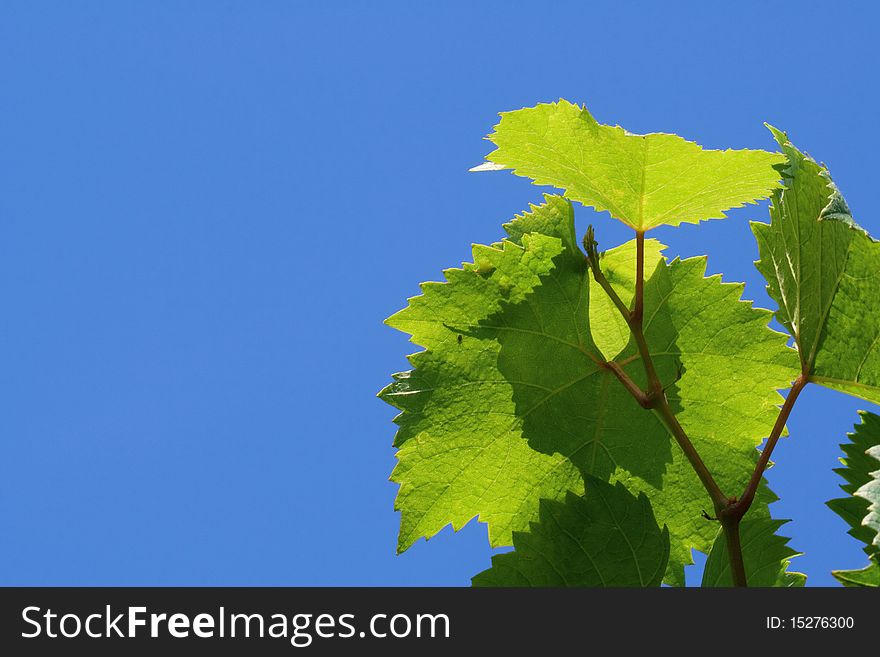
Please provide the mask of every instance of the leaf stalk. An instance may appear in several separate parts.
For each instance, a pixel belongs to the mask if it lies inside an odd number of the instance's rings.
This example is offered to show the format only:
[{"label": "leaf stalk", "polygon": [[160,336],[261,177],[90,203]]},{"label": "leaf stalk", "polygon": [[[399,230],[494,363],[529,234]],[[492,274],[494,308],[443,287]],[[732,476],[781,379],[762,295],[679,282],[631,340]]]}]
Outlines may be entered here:
[{"label": "leaf stalk", "polygon": [[625,304],[602,272],[598,247],[591,225],[583,239],[587,258],[594,278],[616,306],[629,327],[645,370],[648,386],[645,391],[628,375],[620,364],[614,361],[600,362],[601,366],[611,371],[642,407],[653,411],[665,425],[680,447],[712,500],[717,520],[721,523],[727,544],[733,584],[741,587],[748,586],[740,537],[740,522],[752,504],[773,451],[799,395],[809,381],[809,372],[804,369],[794,382],[784,402],[748,483],[740,497],[726,497],[676,417],[667,399],[664,387],[657,374],[643,329],[644,303],[644,231],[636,231],[636,281],[632,310]]},{"label": "leaf stalk", "polygon": [[641,406],[654,411],[680,446],[710,497],[717,515],[729,502],[672,411],[652,359],[643,328],[644,290],[644,231],[636,231],[637,272],[633,309],[629,309],[608,281],[600,267],[600,257],[592,226],[590,226],[584,238],[586,253],[594,277],[618,309],[629,327],[639,352],[648,382],[648,390],[642,390],[622,369],[616,362],[606,362],[606,367],[613,372]]},{"label": "leaf stalk", "polygon": [[749,509],[753,501],[764,472],[768,465],[774,449],[783,431],[790,414],[799,395],[809,382],[808,373],[802,371],[792,385],[780,410],[774,425],[754,469],[751,478],[738,501],[732,505],[730,510],[730,514],[741,519]]}]

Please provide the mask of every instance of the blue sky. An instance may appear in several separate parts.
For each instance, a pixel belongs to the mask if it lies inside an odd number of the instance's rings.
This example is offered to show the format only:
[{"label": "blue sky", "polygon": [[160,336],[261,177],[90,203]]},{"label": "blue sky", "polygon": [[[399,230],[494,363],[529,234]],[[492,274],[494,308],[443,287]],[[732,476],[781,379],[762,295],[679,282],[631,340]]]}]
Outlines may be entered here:
[{"label": "blue sky", "polygon": [[[426,281],[469,257],[469,244],[498,240],[502,223],[540,197],[541,190],[508,174],[468,174],[490,149],[484,140],[499,112],[562,97],[587,104],[597,119],[639,132],[675,132],[713,148],[773,148],[764,120],[786,129],[797,144],[828,164],[861,225],[880,235],[874,164],[877,148],[876,11],[870,3],[614,3],[416,3],[160,2],[4,3],[0,8],[0,484],[0,584],[175,585],[464,585],[489,563],[485,526],[473,522],[456,535],[450,529],[396,557],[392,442],[394,411],[374,398],[391,373],[404,369],[412,344],[381,323]],[[837,495],[837,446],[867,403],[808,387],[789,422],[792,437],[781,442],[769,480],[781,498],[774,515],[794,519],[787,527],[811,584],[832,584],[829,569],[863,566],[864,555],[823,501]],[[766,204],[732,212],[728,220],[655,232],[673,255],[709,254],[709,270],[747,283],[745,295],[768,307],[747,220],[766,218]],[[629,237],[606,216],[578,207],[578,230],[593,222],[605,247]]]}]

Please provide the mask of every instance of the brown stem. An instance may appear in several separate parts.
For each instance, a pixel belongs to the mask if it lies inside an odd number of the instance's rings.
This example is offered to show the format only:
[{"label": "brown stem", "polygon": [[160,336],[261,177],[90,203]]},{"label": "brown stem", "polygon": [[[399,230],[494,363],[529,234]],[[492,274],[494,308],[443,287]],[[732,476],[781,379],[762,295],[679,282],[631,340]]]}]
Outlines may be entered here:
[{"label": "brown stem", "polygon": [[604,363],[604,367],[612,371],[639,404],[654,411],[658,415],[683,451],[713,502],[717,518],[721,522],[727,544],[732,577],[735,586],[747,586],[740,536],[740,522],[752,504],[765,470],[798,396],[809,381],[808,371],[804,370],[794,382],[785,400],[744,492],[739,499],[726,497],[678,421],[669,404],[654,365],[643,329],[644,299],[644,231],[636,231],[636,285],[632,311],[626,306],[602,273],[592,227],[590,227],[584,239],[588,260],[595,279],[613,302],[629,326],[643,364],[648,382],[648,390],[644,391],[630,378],[619,364],[614,362]]},{"label": "brown stem", "polygon": [[649,410],[652,406],[652,399],[635,383],[618,363],[613,361],[608,361],[601,365],[612,372],[642,407]]},{"label": "brown stem", "polygon": [[644,391],[626,374],[621,365],[613,361],[602,365],[612,371],[639,404],[654,411],[658,415],[683,451],[713,502],[717,516],[722,525],[728,549],[732,578],[735,586],[747,586],[740,536],[740,521],[752,504],[764,472],[799,394],[808,383],[808,372],[803,371],[793,383],[742,496],[738,499],[725,496],[678,421],[669,404],[654,365],[643,329],[644,299],[644,232],[636,230],[636,284],[632,311],[626,306],[602,273],[591,226],[584,240],[590,266],[594,277],[618,309],[629,326],[643,364],[648,382],[648,390]]},{"label": "brown stem", "polygon": [[735,586],[747,586],[745,571],[739,533],[740,522],[751,506],[764,473],[777,443],[798,397],[809,381],[808,371],[802,370],[789,391],[754,469],[751,477],[739,500],[733,500],[718,515],[724,529],[727,544],[733,582]]},{"label": "brown stem", "polygon": [[641,316],[637,319],[628,320],[629,325],[637,346],[645,371],[648,382],[649,390],[658,395],[663,392],[664,387],[655,369],[648,345],[643,331]]},{"label": "brown stem", "polygon": [[794,382],[780,410],[775,423],[757,462],[749,482],[739,500],[731,506],[729,513],[738,520],[742,518],[751,506],[764,472],[768,464],[774,449],[781,435],[789,416],[800,393],[809,381],[808,374],[802,372]]},{"label": "brown stem", "polygon": [[719,515],[728,503],[728,499],[721,490],[711,473],[678,421],[667,400],[665,395],[662,391],[656,398],[657,402],[654,409],[675,439],[687,458],[711,498],[717,515]]},{"label": "brown stem", "polygon": [[632,312],[625,318],[630,328],[642,360],[648,382],[650,392],[656,395],[662,395],[664,387],[656,372],[643,329],[644,287],[644,243],[645,235],[644,231],[636,231],[636,275],[635,292]]},{"label": "brown stem", "polygon": [[729,560],[733,584],[737,587],[747,587],[747,581],[744,564],[739,530],[740,520],[731,518],[726,519],[722,515],[722,524],[728,549]]},{"label": "brown stem", "polygon": [[637,251],[637,265],[635,295],[632,312],[628,309],[606,278],[599,265],[599,257],[591,226],[584,239],[588,260],[595,279],[609,296],[627,323],[633,336],[642,360],[649,386],[647,392],[640,389],[615,362],[607,365],[633,396],[643,407],[652,409],[658,415],[681,448],[709,494],[717,514],[726,507],[728,501],[672,411],[664,392],[663,386],[656,372],[643,329],[644,285],[644,232],[636,231]]},{"label": "brown stem", "polygon": [[632,314],[632,320],[638,322],[639,326],[642,325],[644,301],[644,231],[636,231],[636,276],[634,306]]},{"label": "brown stem", "polygon": [[583,241],[587,256],[587,260],[596,281],[603,289],[615,305],[627,323],[630,323],[632,313],[630,311],[616,292],[602,272],[599,263],[599,254],[597,250],[597,242],[595,241],[593,227],[589,226],[585,235]]}]

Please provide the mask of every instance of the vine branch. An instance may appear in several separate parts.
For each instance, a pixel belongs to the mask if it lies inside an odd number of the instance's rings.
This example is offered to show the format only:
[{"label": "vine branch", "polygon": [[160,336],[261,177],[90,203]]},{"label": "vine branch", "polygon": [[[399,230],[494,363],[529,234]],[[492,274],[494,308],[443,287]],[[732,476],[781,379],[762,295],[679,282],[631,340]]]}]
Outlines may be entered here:
[{"label": "vine branch", "polygon": [[801,391],[805,388],[809,381],[808,374],[803,370],[792,385],[780,410],[775,423],[757,462],[751,477],[739,500],[728,508],[728,514],[741,518],[749,509],[753,501],[764,472],[796,401]]},{"label": "vine branch", "polygon": [[591,225],[583,239],[587,258],[595,280],[603,289],[624,318],[636,343],[648,382],[648,389],[644,390],[632,380],[619,363],[613,361],[601,362],[601,366],[611,371],[643,408],[651,409],[658,415],[683,451],[713,502],[717,519],[721,522],[727,545],[732,577],[735,586],[747,586],[739,528],[742,519],[751,506],[774,449],[800,393],[809,381],[809,373],[805,368],[794,382],[784,402],[748,483],[739,499],[725,496],[677,419],[667,400],[664,388],[656,372],[643,330],[644,298],[644,231],[636,231],[636,280],[632,311],[622,300],[601,271],[599,254]]},{"label": "vine branch", "polygon": [[739,499],[733,498],[727,506],[717,515],[724,529],[727,542],[730,565],[734,583],[738,586],[747,586],[739,532],[740,522],[753,503],[756,493],[773,451],[781,435],[789,416],[800,393],[809,381],[807,372],[803,370],[797,378],[788,393],[747,485]]},{"label": "vine branch", "polygon": [[740,520],[728,521],[722,515],[721,520],[728,549],[728,554],[731,571],[732,580],[735,586],[740,587],[747,587],[747,582],[739,530]]},{"label": "vine branch", "polygon": [[592,226],[590,226],[584,238],[584,245],[593,276],[618,309],[629,327],[638,348],[648,382],[648,390],[642,390],[623,370],[617,363],[609,362],[604,365],[615,374],[640,405],[656,413],[680,446],[710,497],[718,515],[726,507],[729,501],[722,491],[672,411],[665,394],[664,387],[657,374],[643,330],[644,286],[644,231],[636,231],[637,266],[635,292],[632,312],[625,304],[604,275],[599,264],[599,256]]}]

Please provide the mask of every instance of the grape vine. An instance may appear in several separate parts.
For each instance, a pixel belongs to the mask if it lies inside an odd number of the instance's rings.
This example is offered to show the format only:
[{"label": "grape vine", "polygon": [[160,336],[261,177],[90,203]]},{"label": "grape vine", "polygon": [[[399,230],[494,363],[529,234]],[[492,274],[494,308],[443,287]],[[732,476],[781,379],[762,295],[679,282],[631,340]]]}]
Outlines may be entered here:
[{"label": "grape vine", "polygon": [[[395,506],[401,513],[399,552],[451,525],[457,530],[475,517],[488,525],[490,545],[515,547],[473,578],[474,586],[633,586],[682,585],[692,549],[708,553],[703,586],[803,586],[806,576],[789,568],[797,553],[779,532],[786,521],[772,518],[769,506],[776,498],[763,476],[800,392],[812,382],[880,404],[880,245],[858,226],[826,168],[796,148],[784,133],[768,125],[780,151],[710,150],[670,133],[635,134],[596,121],[585,107],[562,101],[504,113],[489,138],[497,147],[475,171],[506,170],[561,190],[504,225],[506,237],[496,244],[473,247],[473,262],[444,272],[445,282],[429,283],[386,323],[406,333],[422,350],[410,356],[412,370],[396,374],[379,397],[396,408],[398,463],[390,478],[400,486]],[[741,300],[743,286],[705,275],[705,258],[666,259],[663,245],[645,235],[654,228],[725,218],[725,211],[770,197],[770,223],[753,223],[762,273],[784,334],[767,326],[774,313]],[[880,580],[880,418],[867,412],[843,453],[844,498],[827,503],[850,525],[852,535],[864,542],[869,564],[865,569],[833,573],[846,586],[877,586]],[[575,234],[572,201],[607,213],[633,230],[634,240],[601,252],[593,226],[579,241]]]}]

